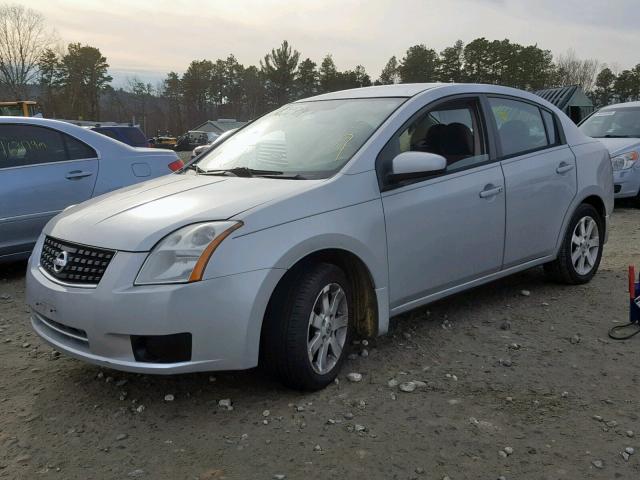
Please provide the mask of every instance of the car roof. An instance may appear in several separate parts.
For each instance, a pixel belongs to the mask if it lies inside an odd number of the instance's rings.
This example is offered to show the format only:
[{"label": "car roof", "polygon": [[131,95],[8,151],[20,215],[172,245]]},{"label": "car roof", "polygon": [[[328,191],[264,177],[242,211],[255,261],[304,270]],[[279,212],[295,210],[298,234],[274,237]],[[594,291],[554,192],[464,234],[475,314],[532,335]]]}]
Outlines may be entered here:
[{"label": "car roof", "polygon": [[0,125],[7,124],[17,124],[32,125],[51,128],[66,133],[83,141],[89,144],[94,148],[104,148],[108,145],[108,148],[127,149],[134,148],[121,142],[96,132],[91,128],[82,127],[65,121],[35,117],[11,116],[0,116]]},{"label": "car roof", "polygon": [[297,102],[342,99],[369,98],[396,97],[412,97],[424,91],[447,84],[431,83],[408,83],[402,84],[385,85],[366,87],[337,91],[323,94],[299,100]]},{"label": "car roof", "polygon": [[0,116],[0,123],[13,123],[11,124],[20,123],[31,124],[44,126],[48,126],[56,128],[60,128],[67,129],[71,124],[72,128],[76,126],[68,122],[46,118],[36,117],[12,116]]},{"label": "car roof", "polygon": [[90,128],[95,130],[96,129],[140,129],[140,127],[131,125],[99,125],[95,126],[91,126]]},{"label": "car roof", "polygon": [[351,89],[327,93],[299,100],[294,103],[312,101],[370,98],[410,98],[432,90],[442,91],[443,95],[448,93],[453,94],[476,94],[480,93],[509,95],[526,99],[551,108],[550,103],[533,93],[514,88],[491,84],[461,83],[408,83],[404,84],[383,85]]}]

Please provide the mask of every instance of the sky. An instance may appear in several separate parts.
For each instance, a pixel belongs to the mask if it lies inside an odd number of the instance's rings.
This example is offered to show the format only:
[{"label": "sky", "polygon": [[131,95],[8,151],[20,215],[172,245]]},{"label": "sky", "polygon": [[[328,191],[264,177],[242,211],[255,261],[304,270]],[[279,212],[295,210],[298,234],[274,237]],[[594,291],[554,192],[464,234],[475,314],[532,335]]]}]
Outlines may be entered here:
[{"label": "sky", "polygon": [[301,58],[309,57],[318,63],[330,52],[339,69],[349,69],[361,63],[375,80],[389,58],[395,54],[400,60],[409,46],[422,43],[439,51],[460,39],[467,42],[481,36],[490,40],[507,38],[522,45],[535,44],[558,55],[572,48],[581,57],[595,58],[618,69],[628,68],[640,63],[640,0],[289,0],[19,0],[20,4],[41,12],[62,43],[77,42],[98,47],[107,58],[115,85],[122,85],[133,75],[155,85],[170,71],[184,72],[191,60],[226,58],[231,52],[244,65],[257,65],[266,53],[286,39],[301,53]]}]

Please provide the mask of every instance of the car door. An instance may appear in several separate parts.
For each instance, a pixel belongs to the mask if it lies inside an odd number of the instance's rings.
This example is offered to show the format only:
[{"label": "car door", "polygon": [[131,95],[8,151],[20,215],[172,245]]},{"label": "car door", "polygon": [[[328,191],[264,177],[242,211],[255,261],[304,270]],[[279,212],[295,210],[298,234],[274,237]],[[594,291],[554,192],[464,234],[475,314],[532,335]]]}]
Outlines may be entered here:
[{"label": "car door", "polygon": [[[492,155],[493,139],[488,135],[479,98],[472,96],[451,99],[427,107],[415,115],[387,144],[379,155],[376,165],[381,185],[388,246],[390,301],[392,310],[419,304],[428,296],[498,271],[501,267],[503,254],[505,213],[504,180],[499,163],[495,162]],[[411,150],[425,151],[442,155],[447,159],[447,171],[435,177],[397,184],[391,184],[385,180],[393,158],[399,153]]]},{"label": "car door", "polygon": [[98,170],[97,151],[82,142],[60,131],[47,127],[23,124],[0,124],[0,208],[0,256],[7,256],[28,253],[48,220],[68,206],[89,199],[92,194]]},{"label": "car door", "polygon": [[506,228],[504,268],[547,256],[554,253],[562,224],[577,190],[576,161],[572,150],[563,142],[559,121],[552,112],[534,103],[503,97],[489,97],[488,101],[496,129],[505,179],[506,201]]}]

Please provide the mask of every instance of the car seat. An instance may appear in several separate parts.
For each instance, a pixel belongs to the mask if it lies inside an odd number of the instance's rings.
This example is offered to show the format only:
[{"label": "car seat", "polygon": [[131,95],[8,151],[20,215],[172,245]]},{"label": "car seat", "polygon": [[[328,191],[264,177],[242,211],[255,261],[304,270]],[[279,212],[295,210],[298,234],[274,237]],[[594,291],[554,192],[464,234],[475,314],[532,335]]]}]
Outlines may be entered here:
[{"label": "car seat", "polygon": [[447,164],[449,165],[462,159],[473,155],[474,145],[472,132],[465,124],[455,122],[446,126],[443,130],[440,140],[441,153],[447,160]]}]

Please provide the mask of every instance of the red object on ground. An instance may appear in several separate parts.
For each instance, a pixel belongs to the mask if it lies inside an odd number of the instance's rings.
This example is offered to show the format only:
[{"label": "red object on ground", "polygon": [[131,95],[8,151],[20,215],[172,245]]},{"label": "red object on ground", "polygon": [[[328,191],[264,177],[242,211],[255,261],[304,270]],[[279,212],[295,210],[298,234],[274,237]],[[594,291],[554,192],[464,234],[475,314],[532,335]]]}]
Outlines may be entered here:
[{"label": "red object on ground", "polygon": [[629,265],[629,294],[631,299],[635,299],[635,268],[633,265]]}]

